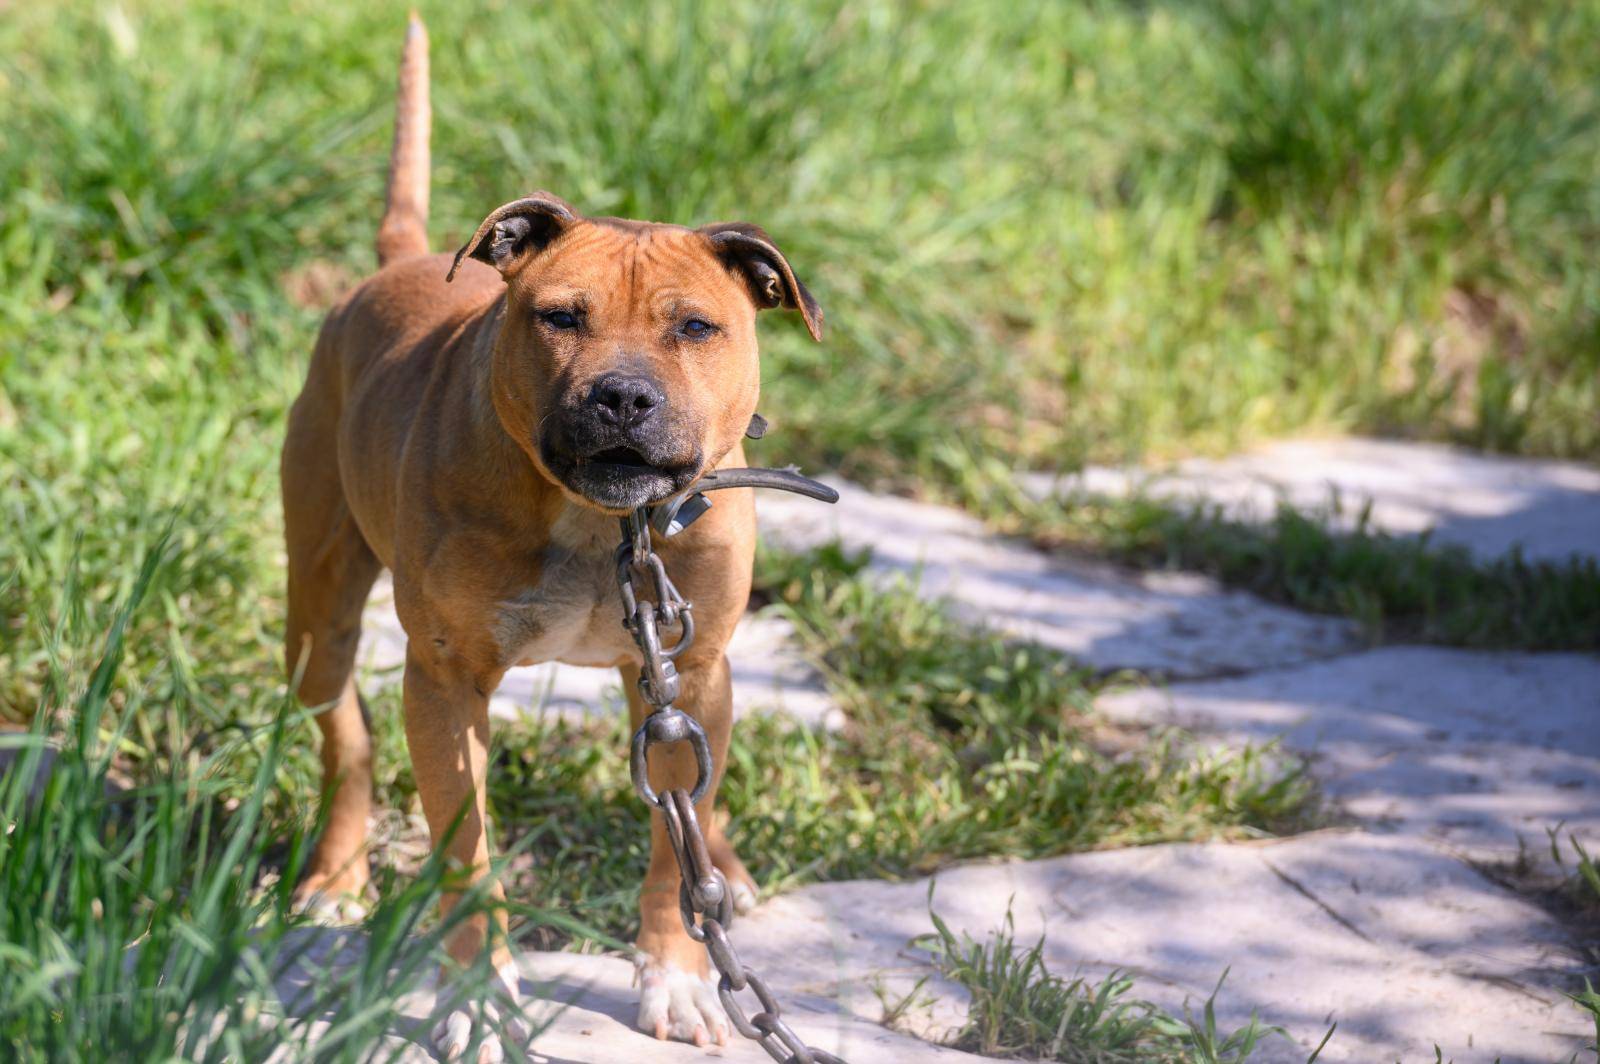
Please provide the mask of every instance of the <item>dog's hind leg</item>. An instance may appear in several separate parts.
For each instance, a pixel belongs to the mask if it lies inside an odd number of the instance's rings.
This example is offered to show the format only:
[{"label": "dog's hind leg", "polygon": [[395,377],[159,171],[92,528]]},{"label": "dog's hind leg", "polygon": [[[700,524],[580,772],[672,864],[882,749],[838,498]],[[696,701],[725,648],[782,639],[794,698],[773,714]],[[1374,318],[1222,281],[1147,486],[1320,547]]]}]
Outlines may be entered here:
[{"label": "dog's hind leg", "polygon": [[328,706],[315,717],[322,734],[325,826],[298,894],[302,902],[338,910],[362,895],[368,882],[366,839],[372,787],[372,748],[365,708],[355,686],[353,674],[362,609],[381,566],[353,520],[345,499],[335,456],[335,419],[325,392],[308,390],[292,412],[283,458],[282,479],[288,565],[288,618],[285,655],[290,680],[299,675],[298,697],[306,706]]}]

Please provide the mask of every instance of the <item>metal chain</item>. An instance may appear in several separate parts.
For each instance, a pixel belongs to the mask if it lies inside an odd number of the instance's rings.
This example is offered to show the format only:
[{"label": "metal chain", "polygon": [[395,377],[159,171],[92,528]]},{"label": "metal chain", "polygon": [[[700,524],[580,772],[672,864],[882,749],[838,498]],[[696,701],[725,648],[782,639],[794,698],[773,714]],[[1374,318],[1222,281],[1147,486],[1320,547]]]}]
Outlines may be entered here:
[{"label": "metal chain", "polygon": [[[693,807],[708,791],[714,774],[709,741],[700,723],[672,705],[679,693],[679,677],[673,661],[692,644],[695,632],[691,603],[683,599],[672,583],[659,556],[652,549],[648,510],[641,508],[622,520],[622,542],[617,551],[617,577],[625,612],[623,623],[636,643],[644,660],[638,688],[652,710],[632,739],[630,763],[632,781],[639,796],[663,815],[680,874],[679,909],[686,933],[705,948],[719,975],[718,996],[736,1030],[762,1047],[773,1060],[786,1064],[846,1064],[839,1056],[806,1045],[782,1018],[782,1009],[763,978],[741,962],[726,932],[734,917],[732,894],[722,873],[713,866]],[[672,788],[659,795],[648,782],[648,753],[653,746],[689,741],[696,760],[696,781],[692,789]],[[734,995],[749,989],[761,1008],[749,1016]],[[640,597],[633,584],[636,573],[649,579],[654,601]],[[680,627],[679,639],[669,648],[662,647],[661,629]]]}]

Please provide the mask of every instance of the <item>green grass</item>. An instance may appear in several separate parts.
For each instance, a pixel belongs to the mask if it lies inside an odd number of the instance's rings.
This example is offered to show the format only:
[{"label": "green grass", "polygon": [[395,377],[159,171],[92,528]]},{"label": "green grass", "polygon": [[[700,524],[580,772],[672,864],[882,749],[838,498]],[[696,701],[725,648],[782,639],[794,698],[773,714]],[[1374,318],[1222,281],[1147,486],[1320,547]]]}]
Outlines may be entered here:
[{"label": "green grass", "polygon": [[[1600,1057],[1600,992],[1596,991],[1589,979],[1585,978],[1583,991],[1568,995],[1576,1006],[1593,1019],[1595,1026],[1594,1042],[1586,1048]],[[1577,1059],[1575,1054],[1573,1061]]]},{"label": "green grass", "polygon": [[1552,863],[1566,876],[1565,890],[1571,900],[1579,909],[1600,918],[1600,865],[1574,833],[1568,832],[1568,842],[1571,849],[1571,871],[1568,872],[1568,859],[1560,842],[1560,825],[1547,830]]},{"label": "green grass", "polygon": [[[1560,825],[1547,830],[1552,861],[1564,879],[1556,890],[1569,908],[1567,915],[1579,930],[1580,940],[1592,959],[1600,946],[1600,865],[1574,833],[1569,832],[1567,837],[1571,852],[1570,860],[1560,843]],[[1578,1009],[1593,1020],[1595,1030],[1593,1043],[1586,1048],[1600,1059],[1600,996],[1586,975],[1582,991],[1573,991],[1567,995]]]},{"label": "green grass", "polygon": [[[1585,45],[1600,33],[1600,7],[1557,0],[1398,0],[1048,5],[722,4],[640,0],[597,25],[582,6],[424,8],[435,44],[435,244],[449,247],[492,206],[537,185],[557,190],[585,209],[683,221],[749,215],[776,233],[829,310],[830,344],[816,350],[792,323],[769,325],[769,400],[790,456],[895,480],[927,476],[937,444],[955,429],[1016,460],[1051,467],[1078,459],[1215,447],[1306,425],[1457,437],[1504,449],[1591,456],[1600,453],[1600,294],[1586,258],[1596,225],[1597,99]],[[98,291],[143,313],[166,307],[178,332],[203,319],[213,334],[270,361],[298,360],[309,339],[279,281],[315,260],[351,276],[370,266],[402,3],[342,12],[301,3],[253,13],[201,1],[22,11],[0,33],[0,75],[11,113],[0,168],[0,279],[13,307],[95,303]],[[291,321],[289,344],[261,341]]]},{"label": "green grass", "polygon": [[[284,707],[253,735],[203,755],[191,749],[170,751],[169,764],[130,783],[119,779],[117,751],[146,707],[140,689],[119,679],[130,623],[160,568],[163,550],[152,551],[106,633],[102,657],[86,678],[52,672],[49,686],[71,704],[44,706],[28,732],[0,733],[11,760],[0,781],[0,1048],[12,1060],[264,1060],[276,1054],[327,1061],[387,1059],[399,1046],[383,1038],[401,1027],[402,996],[442,960],[441,938],[458,921],[485,911],[487,899],[473,891],[446,922],[434,916],[446,868],[432,858],[405,881],[386,876],[381,900],[357,931],[320,933],[293,912],[291,892],[309,850],[308,825],[270,817],[292,715]],[[486,969],[463,975],[468,988],[487,986]],[[341,946],[361,947],[335,963]]]},{"label": "green grass", "polygon": [[[1234,1064],[1248,1060],[1267,1039],[1285,1037],[1283,1029],[1261,1024],[1254,1015],[1241,1027],[1227,1032],[1218,1028],[1216,1001],[1226,977],[1225,971],[1196,1018],[1186,1002],[1182,1018],[1132,996],[1133,979],[1114,971],[1096,985],[1081,977],[1066,979],[1050,972],[1045,962],[1043,937],[1029,948],[1017,944],[1010,909],[999,927],[983,942],[955,932],[930,908],[934,931],[916,942],[931,954],[938,973],[966,991],[971,1003],[963,1026],[946,1041],[955,1048],[988,1056],[1080,1064]],[[1332,1028],[1307,1061],[1314,1062],[1333,1034]]]}]

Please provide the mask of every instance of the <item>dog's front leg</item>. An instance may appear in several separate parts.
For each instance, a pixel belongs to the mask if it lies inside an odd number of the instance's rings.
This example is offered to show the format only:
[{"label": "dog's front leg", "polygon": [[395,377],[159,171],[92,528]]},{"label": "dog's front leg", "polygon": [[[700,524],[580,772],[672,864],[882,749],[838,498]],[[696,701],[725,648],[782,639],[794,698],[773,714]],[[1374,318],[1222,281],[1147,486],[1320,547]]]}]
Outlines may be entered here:
[{"label": "dog's front leg", "polygon": [[[724,1045],[732,1031],[709,974],[707,951],[684,932],[678,905],[680,875],[661,813],[651,817],[651,858],[640,896],[641,926],[639,936],[641,996],[637,1023],[640,1029],[659,1038],[671,1038],[703,1045],[713,1041]],[[714,802],[725,766],[732,721],[732,693],[727,657],[720,653],[680,664],[681,684],[677,706],[701,722],[710,742],[714,765],[713,784],[695,808],[715,861],[737,888],[753,899],[753,885],[714,824]],[[696,763],[687,742],[652,749],[649,766],[651,784],[660,794],[673,787],[692,788],[696,781]],[[638,669],[622,669],[634,728],[638,728],[649,711],[637,688]]]},{"label": "dog's front leg", "polygon": [[[404,679],[405,729],[418,789],[435,848],[443,847],[450,866],[466,874],[468,884],[478,883],[490,872],[485,793],[489,737],[488,692],[493,685],[453,662],[427,660],[408,650]],[[521,1001],[517,970],[507,943],[503,909],[492,903],[492,915],[477,913],[459,923],[446,939],[446,951],[458,969],[472,965],[489,947],[498,985],[490,993],[516,1004]],[[438,1050],[447,1061],[458,1058],[468,1046],[476,1018],[492,1028],[501,1017],[501,1001],[469,1002],[457,999],[432,1033]],[[500,1061],[504,1055],[499,1036],[485,1029],[479,1046],[478,1061]],[[525,1047],[528,1037],[527,1026],[513,1016],[506,1019],[504,1033]],[[441,901],[446,918],[461,898],[458,892],[447,892]],[[503,887],[497,882],[488,885],[491,903],[503,901]],[[456,971],[441,974],[441,997],[451,995],[450,982]]]}]

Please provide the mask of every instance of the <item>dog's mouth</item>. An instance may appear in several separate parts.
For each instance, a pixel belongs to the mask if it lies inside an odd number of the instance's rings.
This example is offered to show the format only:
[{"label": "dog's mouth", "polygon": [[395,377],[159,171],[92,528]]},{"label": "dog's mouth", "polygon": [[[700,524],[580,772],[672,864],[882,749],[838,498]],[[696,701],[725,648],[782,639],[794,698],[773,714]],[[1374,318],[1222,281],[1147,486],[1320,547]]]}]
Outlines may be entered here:
[{"label": "dog's mouth", "polygon": [[653,461],[642,448],[625,444],[614,444],[585,454],[579,453],[557,454],[548,449],[544,453],[550,470],[571,491],[603,509],[614,511],[628,510],[667,498],[692,482],[699,469],[698,459],[689,463]]},{"label": "dog's mouth", "polygon": [[589,465],[610,467],[620,473],[647,473],[664,472],[659,467],[649,461],[636,449],[625,446],[614,446],[597,452],[589,456],[577,459],[577,466]]}]

